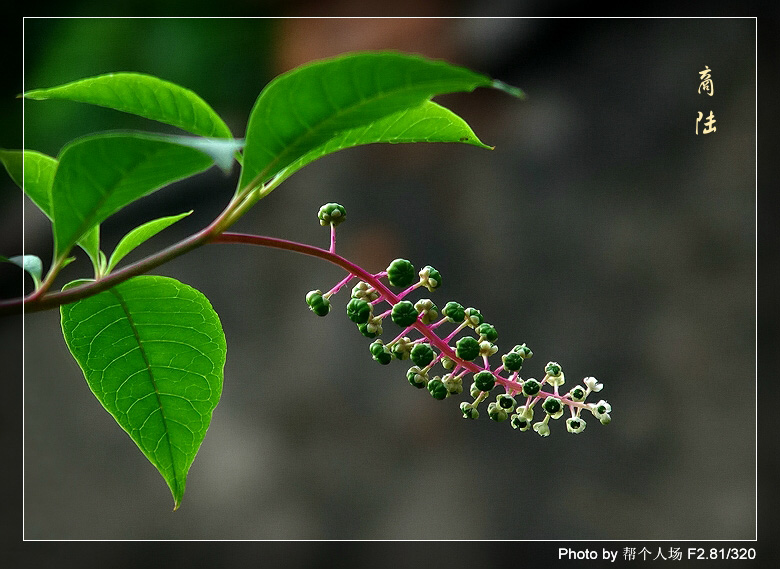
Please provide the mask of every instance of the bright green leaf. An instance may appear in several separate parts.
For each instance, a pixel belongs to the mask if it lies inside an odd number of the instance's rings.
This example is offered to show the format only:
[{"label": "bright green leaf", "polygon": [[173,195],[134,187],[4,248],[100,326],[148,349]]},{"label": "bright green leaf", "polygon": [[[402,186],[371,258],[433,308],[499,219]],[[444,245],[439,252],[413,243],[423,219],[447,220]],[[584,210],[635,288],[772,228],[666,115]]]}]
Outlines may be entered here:
[{"label": "bright green leaf", "polygon": [[9,150],[1,149],[0,158],[12,179],[42,211],[47,217],[51,218],[50,193],[57,165],[57,160],[40,152],[29,150]]},{"label": "bright green leaf", "polygon": [[181,219],[191,214],[193,210],[177,215],[164,217],[145,223],[138,227],[132,230],[121,239],[111,256],[107,264],[106,272],[110,273],[119,261],[134,249],[167,227]]},{"label": "bright green leaf", "polygon": [[207,169],[212,165],[212,160],[201,151],[157,137],[138,134],[105,134],[80,139],[66,146],[61,154],[51,193],[56,256],[61,256],[67,253],[74,243],[88,230],[128,204],[174,181],[185,178]]},{"label": "bright green leaf", "polygon": [[260,94],[251,113],[247,129],[244,161],[239,188],[263,183],[303,156],[322,145],[342,131],[359,127],[405,109],[418,106],[434,95],[462,91],[471,91],[477,87],[499,87],[489,77],[443,62],[392,52],[374,52],[350,54],[301,66],[272,80]]},{"label": "bright green leaf", "polygon": [[[62,327],[65,341],[84,374],[89,387],[103,406],[129,435],[166,481],[174,497],[174,509],[178,508],[185,490],[187,474],[208,428],[213,411],[220,399],[226,353],[226,342],[219,318],[204,295],[193,288],[170,278],[146,275],[133,278],[99,294],[61,307]],[[65,288],[85,282],[76,280]]]},{"label": "bright green leaf", "polygon": [[200,136],[222,138],[231,138],[232,134],[226,124],[206,102],[193,92],[176,84],[149,75],[123,72],[103,75],[79,80],[66,84],[50,88],[32,90],[23,94],[25,98],[34,100],[57,99],[88,103],[130,113],[171,125]]},{"label": "bright green leaf", "polygon": [[[56,159],[42,153],[30,150],[0,150],[0,158],[14,181],[50,220],[52,219],[51,206],[51,189],[58,163]],[[99,227],[95,226],[82,237],[78,243],[85,251],[96,267],[99,260]]]},{"label": "bright green leaf", "polygon": [[27,272],[33,279],[36,289],[40,286],[42,277],[43,266],[40,258],[34,255],[21,255],[8,258],[9,257],[0,256],[0,261],[15,264]]},{"label": "bright green leaf", "polygon": [[309,152],[288,166],[282,174],[283,180],[307,164],[327,154],[343,149],[365,144],[378,143],[454,142],[469,144],[488,149],[493,148],[482,143],[463,119],[451,111],[431,101],[426,101],[420,106],[403,110],[373,122],[340,133],[321,146]]}]

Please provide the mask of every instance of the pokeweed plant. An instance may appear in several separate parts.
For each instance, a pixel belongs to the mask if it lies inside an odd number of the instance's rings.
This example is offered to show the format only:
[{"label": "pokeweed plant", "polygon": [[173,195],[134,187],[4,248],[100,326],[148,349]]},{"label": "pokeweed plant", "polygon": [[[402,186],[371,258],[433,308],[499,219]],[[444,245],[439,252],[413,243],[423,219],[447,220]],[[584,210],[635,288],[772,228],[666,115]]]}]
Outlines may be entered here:
[{"label": "pokeweed plant", "polygon": [[[478,310],[451,300],[440,310],[431,299],[409,300],[421,288],[431,293],[443,286],[441,273],[428,264],[418,271],[406,258],[392,260],[385,271],[372,274],[335,252],[336,227],[346,219],[346,209],[335,202],[323,205],[317,217],[331,231],[328,249],[273,237],[226,232],[245,212],[303,166],[337,150],[371,143],[456,142],[487,148],[462,118],[431,100],[435,95],[491,87],[522,98],[522,91],[478,73],[440,61],[394,52],[363,52],[310,63],[278,76],[262,90],[251,112],[244,140],[236,139],[218,114],[194,92],[156,77],[135,73],[113,73],[23,93],[26,100],[66,100],[104,106],[172,125],[190,134],[177,136],[143,132],[98,133],[68,142],[56,158],[31,150],[0,150],[0,157],[11,177],[52,222],[54,256],[45,276],[41,259],[31,254],[1,259],[18,265],[32,277],[35,291],[24,297],[0,302],[0,313],[31,312],[60,307],[63,337],[94,395],[162,475],[172,493],[175,510],[180,506],[189,470],[204,437],[222,390],[227,345],[220,320],[204,294],[170,277],[143,274],[195,248],[212,243],[248,244],[283,249],[324,259],[346,270],[346,276],[327,291],[311,290],[304,298],[315,315],[328,315],[334,295],[352,283],[345,314],[370,339],[369,354],[380,364],[409,359],[408,382],[440,400],[461,394],[468,380],[471,400],[459,404],[464,418],[477,419],[480,405],[500,391],[486,407],[490,419],[548,436],[550,420],[568,414],[566,429],[580,434],[586,426],[582,411],[590,412],[603,425],[611,420],[608,402],[586,403],[588,395],[603,388],[592,376],[564,393],[564,374],[560,364],[549,361],[540,380],[519,375],[533,352],[523,343],[503,353],[495,368],[488,358],[498,353],[497,332]],[[125,206],[163,187],[216,166],[228,172],[235,161],[242,164],[238,186],[226,207],[208,226],[177,243],[124,267],[121,262],[129,252],[190,212],[152,220],[127,233],[108,257],[100,247],[100,224]],[[61,269],[71,261],[78,245],[93,263],[94,276],[65,284],[59,292],[51,289]],[[381,340],[387,318],[401,330],[388,340]],[[536,407],[541,408],[542,419],[534,423]]]}]

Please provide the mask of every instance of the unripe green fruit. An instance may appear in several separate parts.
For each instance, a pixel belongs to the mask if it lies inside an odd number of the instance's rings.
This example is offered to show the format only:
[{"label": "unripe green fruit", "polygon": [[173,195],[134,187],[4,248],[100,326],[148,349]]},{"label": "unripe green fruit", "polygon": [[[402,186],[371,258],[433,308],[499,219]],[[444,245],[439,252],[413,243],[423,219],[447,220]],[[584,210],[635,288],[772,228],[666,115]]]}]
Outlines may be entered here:
[{"label": "unripe green fruit", "polygon": [[448,390],[441,380],[437,377],[428,382],[427,387],[432,396],[436,399],[441,400],[446,398],[448,394]]},{"label": "unripe green fruit", "polygon": [[391,314],[391,318],[395,324],[404,328],[412,325],[418,319],[418,314],[412,303],[408,301],[399,301],[392,309]]},{"label": "unripe green fruit", "polygon": [[509,371],[519,371],[522,367],[523,361],[523,357],[519,353],[515,352],[511,352],[502,356],[502,361],[505,369]]},{"label": "unripe green fruit", "polygon": [[396,259],[387,267],[388,279],[391,285],[399,287],[406,287],[412,284],[416,276],[417,276],[413,265],[407,259]]},{"label": "unripe green fruit", "polygon": [[464,336],[456,342],[456,356],[467,361],[472,361],[479,355],[480,347],[479,342],[474,338],[470,336]]},{"label": "unripe green fruit", "polygon": [[331,308],[329,300],[323,297],[321,290],[313,290],[306,294],[306,303],[313,312],[319,316],[324,316],[328,314]]},{"label": "unripe green fruit", "polygon": [[491,372],[487,371],[480,371],[474,375],[474,383],[479,391],[488,391],[492,390],[495,385],[495,377]]},{"label": "unripe green fruit", "polygon": [[532,378],[530,378],[523,383],[523,394],[527,396],[532,396],[537,394],[541,390],[541,386],[539,382]]},{"label": "unripe green fruit", "polygon": [[453,301],[449,301],[445,306],[443,310],[443,315],[447,317],[450,322],[457,323],[461,323],[465,318],[465,311],[464,307],[460,304]]},{"label": "unripe green fruit", "polygon": [[486,340],[490,342],[495,342],[498,336],[497,332],[494,326],[490,324],[486,323],[481,323],[476,329],[476,331],[479,335],[481,339]]},{"label": "unripe green fruit", "polygon": [[363,299],[352,298],[347,305],[346,311],[349,319],[357,324],[362,324],[367,323],[371,315],[371,305]]},{"label": "unripe green fruit", "polygon": [[430,345],[426,343],[421,343],[415,345],[412,349],[410,355],[411,359],[415,365],[422,368],[428,365],[434,358],[434,353]]},{"label": "unripe green fruit", "polygon": [[331,225],[335,226],[346,220],[346,211],[344,207],[337,203],[327,203],[320,207],[318,214],[318,219],[320,220],[320,224],[324,226]]}]

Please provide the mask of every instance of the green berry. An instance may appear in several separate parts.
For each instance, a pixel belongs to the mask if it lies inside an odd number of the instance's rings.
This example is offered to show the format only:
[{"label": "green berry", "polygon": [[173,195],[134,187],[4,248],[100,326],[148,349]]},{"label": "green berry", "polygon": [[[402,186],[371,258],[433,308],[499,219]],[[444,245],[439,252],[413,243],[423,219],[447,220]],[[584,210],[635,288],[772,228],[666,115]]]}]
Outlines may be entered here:
[{"label": "green berry", "polygon": [[470,336],[464,336],[456,342],[456,356],[467,361],[472,361],[479,355],[480,347],[479,342],[474,338]]},{"label": "green berry", "polygon": [[467,321],[472,328],[474,328],[478,326],[484,322],[484,319],[481,313],[477,309],[473,308],[467,308],[465,312],[466,318]]},{"label": "green berry", "polygon": [[413,367],[408,370],[407,375],[407,379],[410,384],[415,387],[420,388],[425,387],[428,382],[426,375],[422,374],[420,369],[417,367]]},{"label": "green berry", "polygon": [[531,358],[533,356],[533,352],[527,347],[525,343],[515,346],[512,351],[521,355],[525,359]]},{"label": "green berry", "polygon": [[506,354],[502,356],[502,360],[504,368],[509,371],[519,371],[522,367],[523,361],[523,357],[518,353],[513,351]]},{"label": "green berry", "polygon": [[357,325],[358,328],[362,335],[366,337],[371,339],[377,337],[379,334],[376,332],[370,332],[368,329],[368,324],[366,323],[362,323]]},{"label": "green berry", "polygon": [[464,307],[460,304],[454,301],[449,301],[445,306],[443,310],[443,315],[447,317],[450,322],[456,323],[460,323],[464,321],[465,317],[465,311]]},{"label": "green berry", "polygon": [[490,342],[495,342],[498,336],[497,332],[494,326],[490,324],[486,323],[482,323],[477,327],[476,331],[479,335],[481,340],[486,340]]},{"label": "green berry", "polygon": [[347,314],[350,320],[358,324],[362,324],[367,323],[371,315],[372,309],[369,303],[362,299],[353,298],[347,305]]},{"label": "green berry", "polygon": [[514,414],[511,418],[511,426],[516,429],[523,431],[528,430],[530,426],[530,421],[523,416],[518,414]]},{"label": "green berry", "polygon": [[586,393],[585,389],[579,386],[576,386],[571,390],[569,394],[572,400],[577,401],[583,401],[585,397]]},{"label": "green berry", "polygon": [[438,377],[434,377],[433,379],[428,382],[427,389],[435,399],[441,400],[446,398],[449,392],[446,387],[443,383]]},{"label": "green berry", "polygon": [[477,419],[479,416],[479,411],[470,403],[464,401],[460,405],[460,409],[463,414],[463,417],[469,419]]},{"label": "green berry", "polygon": [[425,286],[431,293],[440,286],[442,281],[440,273],[436,269],[429,265],[427,265],[420,271],[419,275],[423,286]]},{"label": "green berry", "polygon": [[399,287],[406,287],[412,284],[416,275],[414,267],[408,260],[399,258],[394,260],[387,268],[388,278],[391,285]]},{"label": "green berry", "polygon": [[585,429],[586,425],[585,421],[578,417],[574,417],[567,419],[566,424],[568,432],[575,434],[577,434],[581,432]]},{"label": "green berry", "polygon": [[324,316],[328,314],[331,308],[329,300],[325,298],[320,290],[313,290],[306,294],[306,303],[313,312],[319,316]]},{"label": "green berry", "polygon": [[488,391],[492,390],[495,385],[495,376],[491,372],[487,371],[480,371],[474,375],[474,383],[477,389],[481,391]]},{"label": "green berry", "polygon": [[508,412],[512,412],[516,406],[516,402],[514,398],[507,394],[500,394],[497,398],[497,404]]},{"label": "green berry", "polygon": [[434,353],[430,345],[426,343],[418,343],[412,349],[410,355],[411,359],[415,365],[422,368],[428,365],[434,358]]},{"label": "green berry", "polygon": [[418,314],[413,304],[408,301],[399,301],[392,309],[391,318],[394,323],[403,328],[410,326],[417,320]]},{"label": "green berry", "polygon": [[527,396],[533,396],[537,394],[541,390],[541,386],[539,382],[532,378],[528,378],[523,384],[523,394]]},{"label": "green berry", "polygon": [[547,397],[543,403],[542,407],[549,415],[554,415],[561,411],[563,407],[562,403],[556,398],[552,397]]},{"label": "green berry", "polygon": [[381,340],[377,340],[371,344],[370,343],[369,349],[372,355],[373,359],[383,365],[389,364],[392,359],[392,354],[383,343]]},{"label": "green berry", "polygon": [[325,226],[330,225],[336,226],[346,220],[346,211],[344,207],[337,203],[326,203],[319,209],[318,216],[321,225]]},{"label": "green berry", "polygon": [[488,414],[491,420],[501,422],[507,419],[508,415],[506,410],[502,408],[494,402],[491,402],[488,407]]},{"label": "green berry", "polygon": [[545,372],[551,376],[559,376],[562,370],[561,366],[556,362],[549,362],[545,367]]}]

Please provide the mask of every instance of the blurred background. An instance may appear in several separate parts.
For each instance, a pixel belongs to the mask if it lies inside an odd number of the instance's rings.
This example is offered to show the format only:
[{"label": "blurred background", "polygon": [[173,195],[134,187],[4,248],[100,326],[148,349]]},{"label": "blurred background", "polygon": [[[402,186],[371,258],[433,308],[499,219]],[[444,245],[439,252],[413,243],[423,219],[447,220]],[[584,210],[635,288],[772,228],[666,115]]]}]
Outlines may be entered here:
[{"label": "blurred background", "polygon": [[[153,271],[179,279],[204,292],[221,317],[229,345],[223,396],[190,474],[183,506],[174,514],[165,482],[93,397],[62,339],[56,310],[25,317],[25,388],[24,533],[30,539],[751,539],[756,528],[755,381],[755,21],[736,19],[286,19],[39,19],[25,21],[25,90],[112,71],[151,73],[197,91],[241,137],[255,97],[272,77],[305,62],[353,50],[393,49],[446,59],[522,87],[529,96],[524,103],[491,89],[436,98],[466,119],[492,151],[457,145],[373,145],[330,155],[298,172],[242,219],[234,229],[326,246],[328,235],[315,218],[320,204],[336,200],[347,207],[349,221],[339,227],[339,253],[377,272],[397,256],[440,269],[445,284],[431,297],[441,308],[449,299],[477,307],[498,330],[501,350],[525,341],[536,353],[523,370],[539,377],[547,360],[560,361],[569,383],[597,376],[613,409],[611,426],[590,425],[576,438],[558,421],[548,439],[487,420],[463,421],[456,400],[437,401],[406,383],[404,362],[381,367],[370,358],[368,342],[342,314],[347,294],[336,296],[331,316],[319,320],[302,300],[311,288],[327,289],[342,277],[340,270],[321,261],[285,252],[238,246],[206,246]],[[133,254],[129,262],[199,230],[218,214],[232,194],[238,176],[213,170],[139,201],[102,224],[103,248],[109,251],[130,228],[156,217],[196,210]],[[74,102],[27,102],[25,106],[25,146],[53,155],[69,140],[93,131],[131,128],[170,132],[161,124]],[[18,194],[3,176],[3,254],[22,251]],[[27,201],[23,216],[27,252],[51,259],[51,235],[44,217]],[[6,299],[19,293],[19,271],[2,266],[0,290]],[[695,135],[697,112],[715,113],[717,132]],[[85,259],[63,270],[61,284],[91,272]],[[704,66],[711,68],[715,96],[697,93]],[[19,145],[10,130],[2,146]]]}]

